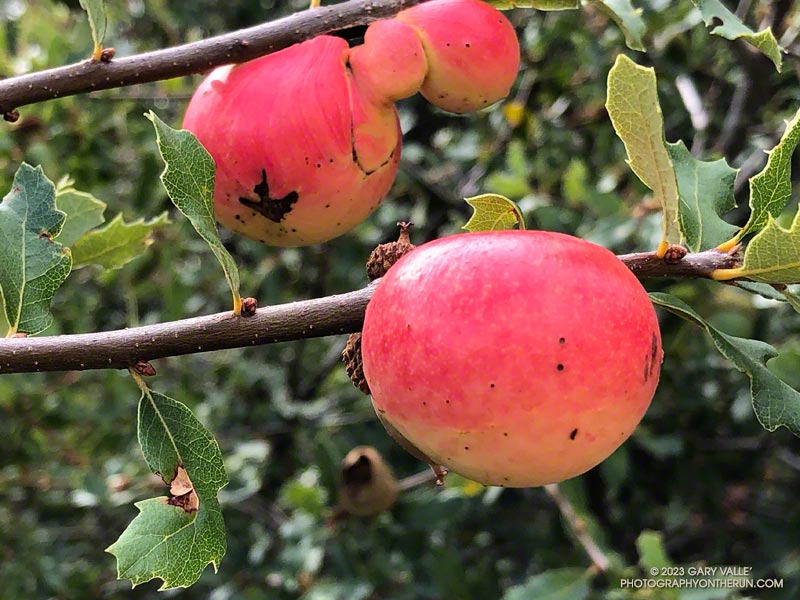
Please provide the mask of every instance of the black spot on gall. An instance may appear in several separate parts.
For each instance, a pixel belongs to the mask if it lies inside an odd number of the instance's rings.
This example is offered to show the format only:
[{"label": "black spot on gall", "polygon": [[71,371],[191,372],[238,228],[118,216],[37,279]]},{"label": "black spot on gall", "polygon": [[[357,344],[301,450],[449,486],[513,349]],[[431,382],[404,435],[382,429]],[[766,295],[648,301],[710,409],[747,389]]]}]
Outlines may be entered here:
[{"label": "black spot on gall", "polygon": [[559,340],[559,344],[565,344],[566,340],[564,337],[560,337]]},{"label": "black spot on gall", "polygon": [[495,388],[495,384],[493,383],[491,383],[490,386],[490,388]]},{"label": "black spot on gall", "polygon": [[269,187],[266,170],[262,168],[261,175],[261,181],[253,187],[253,192],[259,199],[255,200],[245,197],[240,197],[239,202],[245,206],[255,211],[273,222],[278,223],[292,210],[292,205],[298,201],[299,197],[297,191],[292,191],[281,198],[273,198],[270,196]]},{"label": "black spot on gall", "polygon": [[563,364],[559,363],[556,368],[557,368],[558,371],[562,371],[566,368],[565,367]]},{"label": "black spot on gall", "polygon": [[578,429],[576,428],[574,429],[573,429],[569,436],[569,437],[571,440],[575,440],[578,433]]}]

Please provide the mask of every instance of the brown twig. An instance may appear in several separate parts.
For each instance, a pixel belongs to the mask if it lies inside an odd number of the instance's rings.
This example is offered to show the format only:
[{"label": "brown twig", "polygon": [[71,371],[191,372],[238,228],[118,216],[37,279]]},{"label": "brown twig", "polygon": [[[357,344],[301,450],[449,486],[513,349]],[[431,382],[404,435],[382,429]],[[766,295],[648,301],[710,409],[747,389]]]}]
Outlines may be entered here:
[{"label": "brown twig", "polygon": [[610,561],[603,551],[590,535],[583,520],[579,517],[570,501],[561,492],[557,484],[550,484],[544,486],[545,491],[553,500],[578,541],[581,545],[592,562],[600,571],[604,572],[608,570],[610,566]]},{"label": "brown twig", "polygon": [[[344,294],[257,309],[251,317],[237,317],[228,312],[182,320],[114,331],[85,334],[0,339],[0,374],[31,372],[129,368],[138,362],[173,356],[274,343],[361,331],[366,307],[377,281],[365,288]],[[737,253],[728,254],[712,250],[686,256],[672,265],[652,252],[618,256],[637,277],[709,278],[713,270],[735,268],[741,264]]]},{"label": "brown twig", "polygon": [[199,73],[221,65],[244,62],[282,49],[315,36],[361,25],[392,16],[401,10],[427,0],[352,0],[345,3],[303,11],[278,20],[188,44],[127,57],[113,59],[107,62],[87,60],[78,63],[0,80],[0,114],[13,116],[19,107],[48,100],[77,94],[150,82]]}]

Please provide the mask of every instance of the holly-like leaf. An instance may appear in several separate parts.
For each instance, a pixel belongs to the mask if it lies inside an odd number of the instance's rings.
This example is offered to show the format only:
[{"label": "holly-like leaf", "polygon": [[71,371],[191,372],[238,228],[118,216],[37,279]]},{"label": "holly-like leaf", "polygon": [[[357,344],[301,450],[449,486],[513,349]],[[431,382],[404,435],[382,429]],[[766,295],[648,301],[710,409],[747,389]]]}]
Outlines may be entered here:
[{"label": "holly-like leaf", "polygon": [[153,233],[157,228],[169,223],[168,214],[165,212],[157,217],[148,221],[141,219],[129,223],[125,223],[120,213],[104,227],[90,231],[78,239],[71,249],[76,269],[92,264],[98,265],[111,269],[120,268],[143,253],[154,242]]},{"label": "holly-like leaf", "polygon": [[87,13],[92,35],[94,45],[92,59],[96,61],[100,59],[102,48],[102,44],[105,37],[107,26],[107,17],[104,6],[104,0],[79,0],[80,5]]},{"label": "holly-like leaf", "polygon": [[216,571],[225,552],[226,540],[224,522],[217,496],[220,489],[228,483],[219,446],[213,436],[181,402],[147,389],[142,395],[139,405],[138,428],[139,441],[148,466],[170,486],[172,498],[152,498],[135,504],[140,512],[120,537],[107,551],[117,557],[119,578],[130,579],[134,586],[155,578],[163,579],[162,589],[191,586],[210,563]]},{"label": "holly-like leaf", "polygon": [[628,157],[628,164],[640,180],[653,191],[654,197],[661,205],[663,214],[662,229],[662,241],[658,250],[662,255],[668,245],[681,243],[681,235],[678,222],[679,193],[674,168],[664,140],[663,120],[657,94],[655,73],[653,69],[641,67],[625,56],[619,55],[609,73],[606,106],[616,132],[625,145]]},{"label": "holly-like leaf", "polygon": [[516,8],[532,8],[545,11],[579,9],[579,0],[488,0],[489,3],[501,10],[506,10]]},{"label": "holly-like leaf", "polygon": [[66,213],[66,219],[57,240],[65,246],[70,247],[86,233],[105,222],[103,214],[106,208],[106,204],[88,193],[79,191],[70,186],[57,187],[55,200],[58,209]]},{"label": "holly-like leaf", "polygon": [[746,234],[753,231],[757,231],[765,226],[770,218],[779,216],[786,206],[791,196],[792,191],[791,172],[791,164],[792,156],[800,140],[800,110],[798,110],[792,119],[786,123],[786,128],[779,142],[772,150],[768,151],[769,158],[763,170],[750,179],[750,202],[751,214],[749,220],[736,237],[734,241],[738,241]]},{"label": "holly-like leaf", "polygon": [[800,210],[789,229],[784,229],[771,216],[764,228],[750,241],[745,250],[743,265],[735,269],[722,269],[715,271],[712,275],[715,279],[722,280],[744,277],[754,281],[766,283],[800,283]]},{"label": "holly-like leaf", "polygon": [[591,0],[598,8],[616,22],[624,34],[627,46],[634,50],[641,51],[645,51],[642,41],[642,37],[646,31],[646,26],[642,16],[642,8],[634,8],[630,0]]},{"label": "holly-like leaf", "polygon": [[795,435],[800,437],[800,394],[773,374],[766,366],[767,361],[778,355],[777,349],[768,344],[760,341],[740,338],[724,334],[710,325],[695,311],[679,299],[665,293],[649,293],[651,300],[657,305],[705,329],[720,352],[751,380],[751,393],[754,410],[757,418],[763,427],[772,432],[782,425]]},{"label": "holly-like leaf", "polygon": [[44,174],[41,168],[23,163],[15,174],[11,190],[0,204],[0,292],[3,300],[6,318],[9,325],[8,336],[17,333],[36,334],[47,328],[54,320],[49,309],[52,298],[71,270],[72,260],[69,249],[54,240],[61,230],[67,215],[55,207],[55,186]]},{"label": "holly-like leaf", "polygon": [[738,170],[730,167],[724,159],[713,161],[701,161],[694,158],[681,140],[676,143],[668,143],[667,148],[672,160],[678,184],[680,201],[678,213],[680,226],[686,245],[693,252],[715,247],[727,240],[737,232],[737,227],[724,221],[720,216],[736,207],[734,195],[734,181]]},{"label": "holly-like leaf", "polygon": [[153,124],[156,132],[158,147],[167,167],[160,177],[172,202],[190,221],[193,227],[206,242],[222,266],[233,296],[234,311],[237,315],[241,312],[240,281],[239,273],[234,260],[222,244],[217,228],[213,202],[213,196],[215,177],[215,164],[211,156],[191,132],[184,130],[175,130],[166,125],[153,111],[145,115]]},{"label": "holly-like leaf", "polygon": [[485,194],[464,199],[474,209],[474,213],[462,228],[471,232],[503,230],[513,229],[516,225],[520,229],[525,229],[524,217],[515,203],[504,196],[493,194]]},{"label": "holly-like leaf", "polygon": [[783,50],[772,32],[769,28],[757,33],[747,27],[727,8],[718,0],[691,0],[699,8],[704,22],[709,27],[714,26],[710,33],[732,40],[741,38],[759,50],[773,62],[776,68],[780,72],[782,64],[782,54]]}]

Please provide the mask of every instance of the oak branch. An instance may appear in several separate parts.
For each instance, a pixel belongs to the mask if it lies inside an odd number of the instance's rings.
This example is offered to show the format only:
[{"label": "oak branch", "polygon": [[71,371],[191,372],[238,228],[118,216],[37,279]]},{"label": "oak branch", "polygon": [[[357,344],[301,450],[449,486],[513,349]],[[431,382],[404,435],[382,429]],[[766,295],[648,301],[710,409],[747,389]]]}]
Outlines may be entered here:
[{"label": "oak branch", "polygon": [[19,107],[48,100],[84,93],[151,82],[204,72],[221,65],[243,62],[278,51],[294,44],[323,34],[368,24],[376,20],[392,17],[401,10],[422,3],[427,0],[352,0],[345,3],[302,11],[278,20],[176,47],[106,61],[89,59],[73,64],[0,80],[0,112],[10,121],[17,120]]},{"label": "oak branch", "polygon": [[[257,309],[254,315],[237,317],[231,312],[108,332],[40,337],[0,339],[0,374],[25,372],[128,368],[140,361],[225,349],[245,347],[361,331],[367,305],[378,280],[363,289],[343,294]],[[638,277],[708,278],[714,270],[734,268],[741,265],[740,256],[712,250],[684,256],[672,264],[652,253],[640,253],[618,256]]]}]

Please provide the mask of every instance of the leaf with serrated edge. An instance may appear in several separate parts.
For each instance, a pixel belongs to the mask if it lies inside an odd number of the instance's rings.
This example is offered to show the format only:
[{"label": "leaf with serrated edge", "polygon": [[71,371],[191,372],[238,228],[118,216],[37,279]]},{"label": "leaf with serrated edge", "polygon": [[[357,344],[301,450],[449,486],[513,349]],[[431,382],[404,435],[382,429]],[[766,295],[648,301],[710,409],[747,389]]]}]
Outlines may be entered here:
[{"label": "leaf with serrated edge", "polygon": [[659,247],[659,254],[663,255],[668,245],[680,243],[681,237],[678,221],[679,194],[674,168],[665,144],[662,115],[658,99],[654,69],[640,66],[624,55],[619,55],[609,73],[606,107],[617,135],[624,143],[628,157],[628,164],[640,180],[652,191],[663,210],[662,231],[662,241]]},{"label": "leaf with serrated edge", "polygon": [[646,31],[646,26],[642,16],[642,9],[633,7],[630,0],[591,0],[600,10],[608,15],[620,28],[625,36],[626,44],[629,48],[639,51],[645,51],[642,41],[642,37]]},{"label": "leaf with serrated edge", "polygon": [[142,450],[150,469],[170,484],[180,466],[184,468],[199,499],[199,508],[195,513],[167,503],[167,498],[152,498],[136,504],[140,512],[118,540],[106,550],[117,558],[119,578],[130,579],[134,586],[155,578],[163,579],[162,589],[191,586],[198,579],[207,565],[211,564],[217,570],[226,550],[225,527],[217,495],[227,482],[222,456],[216,440],[185,405],[159,393],[149,390],[142,394],[139,405],[138,434]]},{"label": "leaf with serrated edge", "polygon": [[120,268],[132,260],[143,254],[148,247],[153,243],[153,233],[157,228],[169,223],[168,214],[165,212],[157,217],[148,221],[138,219],[130,223],[125,223],[120,213],[104,227],[90,231],[81,237],[72,247],[72,252],[76,269],[92,264],[111,269]]},{"label": "leaf with serrated edge", "polygon": [[70,247],[80,238],[89,231],[105,222],[103,214],[106,208],[106,204],[88,193],[79,191],[70,187],[56,190],[56,207],[66,213],[66,219],[56,241],[66,246]]},{"label": "leaf with serrated edge", "polygon": [[764,169],[750,179],[750,202],[751,214],[749,220],[736,237],[736,241],[740,239],[747,233],[761,229],[765,226],[770,216],[777,217],[787,205],[792,193],[791,172],[791,166],[792,156],[800,140],[800,110],[798,110],[792,119],[786,123],[786,128],[779,142],[772,150],[768,151],[769,158]]},{"label": "leaf with serrated edge", "polygon": [[579,0],[488,0],[489,3],[501,10],[506,10],[516,8],[532,8],[545,11],[564,10],[579,9]]},{"label": "leaf with serrated edge", "polygon": [[222,266],[226,278],[232,293],[235,314],[241,313],[240,281],[238,269],[233,259],[221,242],[217,228],[214,210],[213,197],[215,178],[215,164],[211,156],[191,132],[184,130],[175,130],[166,125],[153,111],[144,115],[153,123],[156,132],[158,147],[167,167],[160,177],[172,202],[189,220],[197,232],[206,242]]},{"label": "leaf with serrated edge", "polygon": [[503,196],[495,194],[485,194],[464,199],[475,211],[463,228],[471,232],[486,231],[507,230],[519,225],[519,229],[525,229],[525,223],[522,213],[514,202]]},{"label": "leaf with serrated edge", "polygon": [[80,5],[87,13],[92,35],[94,46],[92,58],[96,61],[100,59],[100,55],[102,50],[102,44],[105,37],[107,26],[107,17],[104,6],[104,0],[79,0]]},{"label": "leaf with serrated edge", "polygon": [[736,207],[734,195],[734,181],[738,170],[730,167],[724,159],[713,161],[701,161],[694,158],[681,140],[676,143],[668,143],[667,148],[672,160],[678,184],[680,200],[678,212],[680,227],[687,246],[693,253],[715,247],[732,237],[737,231],[737,227],[724,221],[720,216]]},{"label": "leaf with serrated edge", "polygon": [[769,431],[773,431],[783,425],[796,436],[800,436],[800,393],[775,376],[766,366],[768,360],[778,355],[777,350],[769,344],[756,340],[739,338],[722,333],[710,325],[697,313],[682,301],[668,294],[654,292],[649,294],[652,301],[663,308],[702,327],[707,331],[718,350],[742,372],[750,378],[752,402],[756,416],[763,427]]},{"label": "leaf with serrated edge", "polygon": [[36,334],[47,328],[52,322],[53,318],[50,312],[50,301],[71,270],[72,260],[69,249],[53,240],[61,231],[66,215],[55,207],[55,186],[44,174],[41,168],[22,163],[15,175],[11,189],[0,204],[0,294],[2,298],[9,327],[8,336],[17,333]]},{"label": "leaf with serrated edge", "polygon": [[744,277],[754,281],[766,283],[800,283],[800,211],[798,211],[790,228],[785,230],[771,216],[764,228],[756,234],[746,247],[742,267],[734,269],[718,269],[711,274],[714,279],[721,280]]},{"label": "leaf with serrated edge", "polygon": [[710,32],[730,40],[743,39],[766,55],[774,64],[779,73],[782,65],[781,48],[772,32],[769,28],[757,33],[747,27],[727,8],[718,0],[691,0],[699,9],[704,22],[708,27],[716,25]]}]

